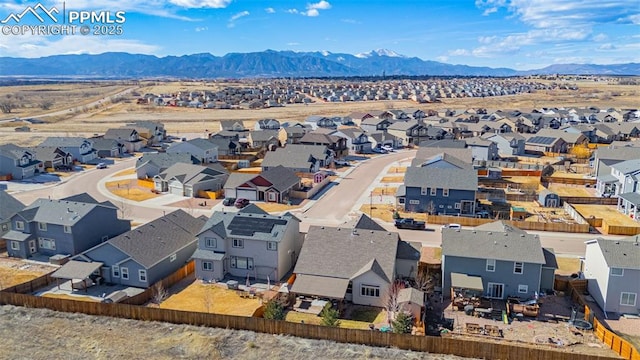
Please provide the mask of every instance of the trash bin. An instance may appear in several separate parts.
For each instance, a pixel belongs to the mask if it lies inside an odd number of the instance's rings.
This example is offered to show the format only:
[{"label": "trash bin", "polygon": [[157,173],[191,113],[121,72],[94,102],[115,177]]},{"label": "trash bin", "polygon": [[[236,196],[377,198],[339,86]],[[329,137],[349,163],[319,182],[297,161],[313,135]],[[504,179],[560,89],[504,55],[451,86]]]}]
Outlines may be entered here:
[{"label": "trash bin", "polygon": [[474,306],[472,305],[465,305],[464,307],[464,311],[466,315],[471,315],[473,314]]}]

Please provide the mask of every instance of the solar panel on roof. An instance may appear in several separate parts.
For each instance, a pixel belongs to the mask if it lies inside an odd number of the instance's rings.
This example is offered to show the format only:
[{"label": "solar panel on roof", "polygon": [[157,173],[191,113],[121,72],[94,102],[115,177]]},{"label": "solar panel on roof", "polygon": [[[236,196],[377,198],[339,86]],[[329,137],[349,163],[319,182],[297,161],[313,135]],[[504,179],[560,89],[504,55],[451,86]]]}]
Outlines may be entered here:
[{"label": "solar panel on roof", "polygon": [[535,136],[529,139],[530,144],[531,143],[534,143],[548,145],[552,144],[555,140],[555,138],[551,137],[537,136]]},{"label": "solar panel on roof", "polygon": [[236,235],[253,236],[256,232],[263,233],[270,233],[275,225],[286,225],[288,221],[280,219],[265,218],[249,216],[235,216],[230,223],[228,227],[232,235]]}]

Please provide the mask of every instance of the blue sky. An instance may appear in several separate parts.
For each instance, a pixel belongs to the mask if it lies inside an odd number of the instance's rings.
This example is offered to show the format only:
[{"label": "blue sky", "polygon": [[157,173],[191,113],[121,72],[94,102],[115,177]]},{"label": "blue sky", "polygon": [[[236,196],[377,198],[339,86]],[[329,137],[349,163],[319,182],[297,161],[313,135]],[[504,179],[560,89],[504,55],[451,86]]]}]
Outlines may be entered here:
[{"label": "blue sky", "polygon": [[[36,57],[57,54],[121,51],[162,56],[208,53],[220,56],[230,52],[251,52],[267,50],[320,51],[355,54],[382,48],[407,56],[450,63],[477,66],[506,67],[523,70],[539,68],[556,63],[592,63],[603,64],[640,62],[640,0],[475,0],[345,1],[334,0],[310,1],[284,0],[265,1],[251,0],[66,0],[66,9],[85,10],[126,11],[126,19],[121,36],[64,36],[0,35],[0,56]],[[0,0],[0,18],[5,19],[9,14],[19,12],[38,2]],[[62,8],[61,1],[42,0],[43,6]]]}]

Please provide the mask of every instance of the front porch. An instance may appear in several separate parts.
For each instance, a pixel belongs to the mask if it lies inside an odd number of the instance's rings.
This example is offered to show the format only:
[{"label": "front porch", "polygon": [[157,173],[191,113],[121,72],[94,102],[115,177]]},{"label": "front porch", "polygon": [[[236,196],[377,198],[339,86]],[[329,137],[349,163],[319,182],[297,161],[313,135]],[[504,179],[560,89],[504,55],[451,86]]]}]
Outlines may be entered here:
[{"label": "front porch", "polygon": [[619,195],[618,199],[617,210],[638,222],[638,218],[640,203],[640,193],[625,193]]}]

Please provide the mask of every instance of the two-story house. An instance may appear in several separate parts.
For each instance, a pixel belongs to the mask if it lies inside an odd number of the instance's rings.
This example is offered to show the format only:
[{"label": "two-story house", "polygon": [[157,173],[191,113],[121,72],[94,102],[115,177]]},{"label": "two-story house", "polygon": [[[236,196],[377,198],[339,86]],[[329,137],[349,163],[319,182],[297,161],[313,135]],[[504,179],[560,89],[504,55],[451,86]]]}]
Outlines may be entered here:
[{"label": "two-story house", "polygon": [[323,145],[290,144],[283,148],[278,148],[274,151],[270,151],[266,153],[261,165],[263,172],[275,167],[280,166],[290,169],[297,173],[316,173],[322,167],[329,166],[333,160],[333,152]]},{"label": "two-story house", "polygon": [[411,121],[398,121],[388,126],[387,131],[389,133],[396,136],[397,138],[401,140],[401,146],[411,146],[420,144],[424,140],[428,139],[427,126],[424,125],[416,120]]},{"label": "two-story house", "polygon": [[69,168],[73,164],[72,159],[72,155],[58,147],[36,147],[32,147],[27,149],[35,156],[36,160],[40,161],[37,168],[39,172],[44,172],[48,169],[52,169]]},{"label": "two-story house", "polygon": [[499,152],[497,144],[489,140],[486,140],[479,137],[472,138],[465,139],[467,147],[472,150],[472,154],[473,160],[478,161],[496,160],[499,157],[498,152]]},{"label": "two-story house", "polygon": [[101,158],[114,157],[120,157],[128,151],[124,143],[114,139],[107,139],[100,137],[92,137],[93,146],[96,151],[97,157]]},{"label": "two-story house", "polygon": [[176,163],[153,177],[155,191],[168,192],[174,195],[189,197],[197,197],[200,192],[205,191],[217,191],[221,190],[228,177],[228,173],[223,169],[216,169],[200,165],[184,163]]},{"label": "two-story house", "polygon": [[430,214],[453,215],[473,215],[475,211],[476,193],[478,186],[477,174],[471,164],[443,152],[435,155],[413,166],[407,168],[403,186],[399,187],[396,196],[398,205],[404,207],[405,211],[416,212],[426,212]]},{"label": "two-story house", "polygon": [[490,134],[486,134],[482,137],[485,139],[496,143],[498,150],[498,155],[507,156],[505,157],[514,156],[521,156],[525,154],[525,138],[521,135],[517,133],[500,133],[496,134],[492,133]]},{"label": "two-story house", "polygon": [[37,168],[40,163],[32,152],[25,148],[23,148],[13,144],[0,145],[0,175],[7,176],[5,175],[10,175],[12,179],[19,179],[17,180],[28,178],[34,176]]},{"label": "two-story house", "polygon": [[286,131],[283,129],[272,130],[268,129],[266,130],[257,130],[249,131],[247,138],[247,142],[249,147],[253,149],[261,149],[263,148],[268,149],[278,147],[286,143]]},{"label": "two-story house", "polygon": [[81,163],[87,163],[93,160],[97,157],[97,152],[93,146],[93,140],[79,137],[49,137],[39,144],[39,146],[59,147],[72,155],[73,161],[77,161]]},{"label": "two-story house", "polygon": [[607,183],[604,188],[610,195],[618,197],[618,203],[617,210],[637,221],[640,214],[640,188],[639,184],[640,172],[640,159],[621,161],[611,165],[611,177],[616,180]]},{"label": "two-story house", "polygon": [[133,153],[138,151],[145,146],[145,142],[141,139],[137,130],[133,128],[113,128],[107,130],[103,137],[105,139],[116,140],[122,144],[128,153]]},{"label": "two-story house", "polygon": [[118,218],[118,208],[109,202],[100,203],[89,197],[88,202],[65,200],[39,199],[11,217],[11,230],[4,235],[9,256],[27,258],[36,253],[48,256],[59,254],[75,255],[112,237],[129,230],[131,226],[129,221]]},{"label": "two-story house", "polygon": [[196,278],[206,280],[222,280],[227,274],[237,277],[280,280],[290,271],[299,255],[302,242],[302,238],[299,229],[300,220],[289,213],[280,216],[270,215],[251,204],[238,212],[231,213],[215,211],[197,234],[197,248],[192,257],[196,262]]},{"label": "two-story house", "polygon": [[333,152],[335,158],[339,159],[343,157],[348,155],[349,149],[348,150],[346,139],[342,137],[334,135],[330,135],[320,132],[314,132],[316,131],[305,134],[300,140],[300,144],[305,145],[325,146]]},{"label": "two-story house", "polygon": [[259,120],[255,123],[254,130],[277,130],[281,128],[280,122],[278,120],[274,119],[262,119],[260,120]]},{"label": "two-story house", "polygon": [[118,235],[89,249],[74,257],[72,261],[89,262],[99,264],[100,275],[106,283],[143,288],[149,288],[155,283],[174,273],[188,262],[196,247],[196,235],[207,219],[203,216],[195,218],[184,211],[179,209],[138,227],[134,230],[128,231]]},{"label": "two-story house", "polygon": [[348,128],[342,128],[337,131],[333,134],[339,136],[346,138],[346,143],[350,153],[357,154],[370,152],[372,148],[371,143],[368,136],[362,129],[355,127],[350,127]]},{"label": "two-story house", "polygon": [[131,123],[127,124],[127,127],[133,128],[138,132],[138,136],[144,141],[146,146],[150,146],[155,145],[160,143],[166,139],[166,131],[163,124],[159,122],[151,121],[138,121]]},{"label": "two-story house", "polygon": [[11,219],[15,214],[24,209],[25,205],[14,197],[8,193],[4,190],[0,190],[0,242],[4,242],[1,239],[4,234],[10,230],[11,224]]},{"label": "two-story house", "polygon": [[586,251],[584,261],[584,276],[588,281],[588,291],[604,312],[610,312],[620,314],[640,314],[640,300],[638,296],[640,292],[640,242],[638,236],[620,239],[618,240],[597,238],[586,242]]},{"label": "two-story house", "polygon": [[532,298],[541,291],[549,292],[553,291],[554,276],[557,264],[553,250],[542,248],[538,235],[529,234],[524,231],[511,226],[503,222],[499,221],[480,226],[473,229],[442,229],[442,292],[445,297],[449,297],[451,288],[459,288],[465,285],[455,283],[460,277],[453,274],[460,274],[481,279],[482,291],[485,296],[495,299],[504,299],[511,296],[523,298]]},{"label": "two-story house", "polygon": [[167,154],[172,154],[185,153],[190,155],[202,164],[213,163],[218,161],[218,148],[214,143],[209,140],[201,138],[195,138],[190,140],[175,143],[170,146],[166,151]]},{"label": "two-story house", "polygon": [[383,119],[375,117],[365,118],[360,124],[360,127],[368,133],[372,133],[376,131],[386,131],[388,127],[392,124],[392,121],[388,119]]}]

